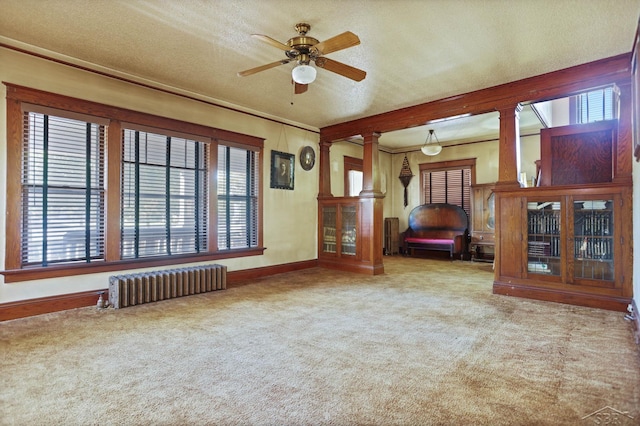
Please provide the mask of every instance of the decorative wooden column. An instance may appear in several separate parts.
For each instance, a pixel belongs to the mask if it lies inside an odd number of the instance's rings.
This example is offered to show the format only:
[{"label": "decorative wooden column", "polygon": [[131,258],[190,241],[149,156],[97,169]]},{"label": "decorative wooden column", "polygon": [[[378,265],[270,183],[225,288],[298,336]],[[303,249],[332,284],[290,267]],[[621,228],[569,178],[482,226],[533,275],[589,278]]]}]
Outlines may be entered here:
[{"label": "decorative wooden column", "polygon": [[383,255],[383,203],[384,195],[381,191],[381,183],[379,167],[379,158],[378,139],[381,134],[374,132],[362,134],[364,138],[363,153],[363,190],[359,193],[361,207],[360,212],[361,217],[360,222],[361,226],[359,238],[362,244],[362,260],[373,275],[384,274]]},{"label": "decorative wooden column", "polygon": [[628,84],[619,84],[618,87],[620,91],[619,98],[619,108],[620,114],[618,124],[617,142],[614,146],[616,150],[613,154],[614,161],[613,182],[624,184],[632,182],[633,156],[633,132],[632,115],[633,111],[632,100],[632,86],[630,81]]},{"label": "decorative wooden column", "polygon": [[330,150],[331,142],[323,139],[321,139],[319,143],[319,187],[318,198],[328,198],[333,197],[331,190],[331,175]]},{"label": "decorative wooden column", "polygon": [[498,109],[500,116],[499,153],[499,165],[497,186],[520,187],[519,179],[520,165],[520,148],[519,125],[519,113],[523,110],[522,105],[517,104]]},{"label": "decorative wooden column", "polygon": [[498,108],[500,115],[498,178],[495,187],[495,208],[496,217],[494,262],[495,280],[502,276],[520,276],[521,260],[510,258],[514,260],[502,264],[501,260],[504,256],[501,251],[505,250],[505,255],[513,255],[513,250],[521,244],[520,201],[514,199],[502,197],[500,191],[520,188],[519,178],[520,164],[519,114],[522,109],[521,104],[513,104]]}]

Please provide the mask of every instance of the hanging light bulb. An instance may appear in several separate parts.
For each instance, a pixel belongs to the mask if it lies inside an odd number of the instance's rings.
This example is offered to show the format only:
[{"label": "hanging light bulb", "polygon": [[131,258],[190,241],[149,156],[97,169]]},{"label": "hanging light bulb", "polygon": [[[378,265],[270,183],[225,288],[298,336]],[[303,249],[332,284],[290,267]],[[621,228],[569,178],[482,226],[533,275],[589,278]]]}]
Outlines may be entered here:
[{"label": "hanging light bulb", "polygon": [[433,129],[430,129],[427,137],[424,144],[421,148],[422,153],[426,155],[433,156],[438,155],[442,150],[442,146],[441,146],[437,137]]}]

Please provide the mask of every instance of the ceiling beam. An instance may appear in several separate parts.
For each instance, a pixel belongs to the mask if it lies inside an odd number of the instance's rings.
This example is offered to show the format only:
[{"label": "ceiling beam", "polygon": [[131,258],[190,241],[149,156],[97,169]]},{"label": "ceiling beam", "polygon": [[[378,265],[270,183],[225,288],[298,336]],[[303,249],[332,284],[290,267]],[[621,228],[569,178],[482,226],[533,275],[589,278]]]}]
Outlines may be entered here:
[{"label": "ceiling beam", "polygon": [[[613,83],[620,84],[628,83],[630,78],[631,54],[627,53],[580,65],[504,84],[438,100],[325,127],[320,129],[320,139],[331,142],[373,132],[384,133],[423,125],[433,120],[466,114],[474,115],[495,111],[510,105],[548,100],[570,95],[592,88]],[[505,58],[505,67],[509,61]]]}]

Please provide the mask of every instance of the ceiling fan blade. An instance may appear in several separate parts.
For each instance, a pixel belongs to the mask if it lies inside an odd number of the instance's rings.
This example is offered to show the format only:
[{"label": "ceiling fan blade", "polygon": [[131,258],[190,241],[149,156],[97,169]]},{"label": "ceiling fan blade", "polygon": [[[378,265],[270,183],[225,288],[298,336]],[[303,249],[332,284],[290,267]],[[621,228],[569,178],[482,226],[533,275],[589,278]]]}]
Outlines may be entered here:
[{"label": "ceiling fan blade", "polygon": [[243,71],[237,73],[237,75],[242,77],[251,75],[277,66],[289,63],[292,59],[284,59],[275,62],[257,67]]},{"label": "ceiling fan blade", "polygon": [[259,34],[252,34],[252,37],[256,38],[281,50],[288,51],[292,48],[268,36]]},{"label": "ceiling fan blade", "polygon": [[348,31],[341,34],[316,44],[312,46],[310,50],[316,50],[318,53],[323,55],[354,46],[360,44],[360,40],[357,35],[349,31]]},{"label": "ceiling fan blade", "polygon": [[301,84],[294,82],[293,81],[294,87],[294,94],[301,94],[307,91],[308,89],[308,84]]},{"label": "ceiling fan blade", "polygon": [[328,58],[323,57],[315,59],[316,65],[319,67],[338,74],[351,79],[355,81],[359,81],[363,80],[366,76],[366,72],[362,70]]}]

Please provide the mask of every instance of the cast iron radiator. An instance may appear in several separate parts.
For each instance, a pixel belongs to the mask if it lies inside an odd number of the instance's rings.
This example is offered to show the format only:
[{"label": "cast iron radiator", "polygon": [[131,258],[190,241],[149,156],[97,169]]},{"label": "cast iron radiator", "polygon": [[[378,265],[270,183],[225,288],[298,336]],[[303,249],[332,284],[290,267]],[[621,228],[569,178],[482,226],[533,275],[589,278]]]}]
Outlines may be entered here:
[{"label": "cast iron radiator", "polygon": [[109,304],[116,309],[136,305],[207,292],[226,289],[226,280],[227,266],[215,264],[210,265],[130,274],[111,276],[109,280]]}]

